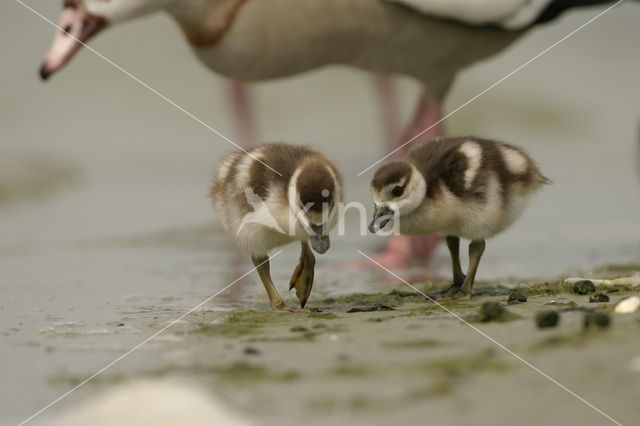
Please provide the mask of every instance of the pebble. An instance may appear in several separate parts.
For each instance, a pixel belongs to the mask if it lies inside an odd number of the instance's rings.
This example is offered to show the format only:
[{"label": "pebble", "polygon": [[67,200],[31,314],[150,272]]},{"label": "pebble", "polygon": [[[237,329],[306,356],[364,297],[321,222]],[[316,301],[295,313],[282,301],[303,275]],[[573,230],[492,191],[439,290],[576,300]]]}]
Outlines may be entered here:
[{"label": "pebble", "polygon": [[512,289],[509,294],[509,296],[507,302],[510,305],[522,303],[527,302],[527,297],[522,292],[517,289]]},{"label": "pebble", "polygon": [[640,306],[640,297],[636,296],[632,296],[624,299],[619,302],[615,307],[614,312],[619,314],[630,313],[636,312]]},{"label": "pebble", "polygon": [[538,312],[535,317],[535,322],[539,328],[549,328],[554,327],[558,324],[559,320],[559,315],[557,311],[553,310],[544,310]]},{"label": "pebble", "polygon": [[574,283],[573,290],[575,293],[580,294],[586,294],[591,293],[595,291],[595,286],[592,281],[588,280],[582,280]]},{"label": "pebble", "polygon": [[487,322],[499,319],[505,312],[504,307],[497,302],[485,302],[481,305],[480,312],[480,320],[483,322]]},{"label": "pebble", "polygon": [[587,329],[593,326],[600,328],[607,328],[610,324],[610,319],[609,315],[603,312],[586,312],[583,320],[584,328]]},{"label": "pebble", "polygon": [[253,347],[245,347],[244,349],[244,353],[248,355],[259,355],[260,353],[261,352],[257,349]]},{"label": "pebble", "polygon": [[590,303],[594,303],[609,302],[610,300],[609,296],[603,293],[597,293],[599,294],[592,295],[588,298]]}]

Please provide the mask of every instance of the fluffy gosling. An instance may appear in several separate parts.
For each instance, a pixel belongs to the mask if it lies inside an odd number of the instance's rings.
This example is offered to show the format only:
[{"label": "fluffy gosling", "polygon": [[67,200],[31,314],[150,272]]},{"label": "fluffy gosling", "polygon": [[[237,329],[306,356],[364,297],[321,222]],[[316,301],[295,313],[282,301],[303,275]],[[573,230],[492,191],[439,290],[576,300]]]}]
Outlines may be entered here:
[{"label": "fluffy gosling", "polygon": [[[250,255],[268,295],[272,309],[276,311],[299,312],[312,312],[308,309],[303,309],[311,292],[314,276],[315,258],[310,248],[319,253],[325,253],[331,246],[328,233],[337,221],[336,208],[343,199],[343,187],[342,178],[336,166],[320,152],[312,148],[281,143],[260,145],[246,152],[238,151],[225,158],[217,170],[210,193],[215,208],[225,229],[230,233],[244,251]],[[271,280],[268,253],[274,248],[294,241],[301,241],[301,255],[290,281],[290,289],[295,288],[301,309],[286,306]]]},{"label": "fluffy gosling", "polygon": [[[453,280],[450,288],[433,296],[460,296],[471,295],[478,264],[485,248],[485,240],[507,229],[522,213],[534,192],[551,181],[542,175],[530,157],[517,147],[499,142],[472,137],[457,137],[425,141],[414,146],[402,160],[389,163],[377,170],[370,187],[375,207],[374,217],[368,229],[374,233],[385,227],[393,218],[400,234],[413,235],[444,234],[452,260]],[[459,256],[460,237],[471,240],[469,247],[469,265],[466,276],[462,271]]]}]

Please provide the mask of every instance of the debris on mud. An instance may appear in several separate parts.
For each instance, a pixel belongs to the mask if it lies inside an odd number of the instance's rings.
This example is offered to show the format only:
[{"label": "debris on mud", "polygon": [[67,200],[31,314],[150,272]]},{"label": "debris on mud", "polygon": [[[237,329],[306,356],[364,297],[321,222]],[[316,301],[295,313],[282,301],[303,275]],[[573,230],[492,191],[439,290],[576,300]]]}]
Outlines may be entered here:
[{"label": "debris on mud", "polygon": [[252,347],[248,346],[250,347],[245,347],[243,351],[245,353],[243,354],[252,355],[260,355],[260,351],[256,348]]},{"label": "debris on mud", "polygon": [[603,312],[586,312],[584,315],[583,324],[585,329],[594,328],[592,327],[599,328],[605,328],[609,326],[611,321],[609,315]]},{"label": "debris on mud", "polygon": [[477,319],[481,322],[507,322],[521,317],[508,311],[498,302],[485,302],[481,305]]},{"label": "debris on mud", "polygon": [[520,290],[516,289],[512,289],[509,294],[509,296],[507,302],[510,305],[523,303],[527,302],[527,297]]},{"label": "debris on mud", "polygon": [[396,309],[390,307],[386,305],[379,304],[379,305],[370,306],[358,307],[354,307],[348,310],[347,313],[367,312],[382,311],[392,311]]},{"label": "debris on mud", "polygon": [[559,315],[557,311],[553,310],[544,310],[538,312],[535,317],[535,322],[539,328],[549,328],[554,327],[558,324],[559,320]]},{"label": "debris on mud", "polygon": [[564,306],[572,308],[577,306],[577,304],[573,301],[566,302],[554,301],[548,301],[550,302],[546,302],[545,305],[554,306]]},{"label": "debris on mud", "polygon": [[574,283],[573,290],[575,293],[584,295],[590,293],[595,292],[595,286],[593,282],[589,280],[582,280]]},{"label": "debris on mud", "polygon": [[600,303],[609,302],[610,300],[609,296],[607,294],[603,293],[598,293],[589,297],[589,302],[592,303]]}]

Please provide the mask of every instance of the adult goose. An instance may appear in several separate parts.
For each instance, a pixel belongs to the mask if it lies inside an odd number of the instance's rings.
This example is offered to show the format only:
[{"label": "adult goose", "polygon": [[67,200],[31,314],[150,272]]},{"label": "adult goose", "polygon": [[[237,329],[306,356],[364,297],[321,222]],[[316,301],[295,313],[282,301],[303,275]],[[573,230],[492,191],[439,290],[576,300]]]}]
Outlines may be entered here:
[{"label": "adult goose", "polygon": [[[392,145],[397,146],[438,122],[442,116],[440,105],[457,72],[467,66],[501,51],[533,25],[550,20],[568,8],[609,2],[604,0],[414,0],[66,0],[58,24],[64,31],[57,32],[40,70],[41,78],[47,78],[67,64],[81,46],[67,32],[84,43],[105,28],[127,20],[162,10],[171,15],[181,28],[197,56],[210,69],[234,80],[245,81],[259,81],[288,76],[332,64],[343,64],[378,73],[408,75],[420,81],[424,88],[412,120]],[[389,267],[407,265],[413,256],[427,257],[439,240],[435,238],[416,238],[412,240],[399,236],[391,239],[386,251],[378,260]],[[235,110],[246,116],[249,111],[242,86],[234,85]],[[443,135],[442,126],[436,125],[424,134],[424,138]],[[252,135],[241,121],[240,129]]]}]

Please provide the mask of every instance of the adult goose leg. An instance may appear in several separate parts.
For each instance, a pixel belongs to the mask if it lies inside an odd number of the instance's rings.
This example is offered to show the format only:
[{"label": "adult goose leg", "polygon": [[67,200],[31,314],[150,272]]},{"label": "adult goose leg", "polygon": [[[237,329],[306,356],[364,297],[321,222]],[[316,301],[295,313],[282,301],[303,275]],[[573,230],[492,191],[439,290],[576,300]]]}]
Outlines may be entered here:
[{"label": "adult goose leg", "polygon": [[296,267],[292,275],[290,282],[290,290],[295,288],[297,297],[300,302],[300,306],[304,307],[309,296],[313,285],[315,262],[315,258],[307,242],[301,242],[301,252],[298,265]]},{"label": "adult goose leg", "polygon": [[[441,240],[441,236],[435,235],[412,237],[401,235],[392,235],[384,251],[373,259],[387,268],[401,268],[409,266],[413,259],[428,260]],[[393,142],[388,148],[391,152],[428,128],[431,128],[414,141],[435,138],[444,135],[443,123],[438,123],[442,116],[440,103],[435,98],[425,91],[419,98],[413,118],[400,137]],[[406,152],[411,145],[410,142],[395,153],[396,157]]]},{"label": "adult goose leg", "polygon": [[257,139],[251,99],[250,87],[246,84],[242,82],[234,80],[226,82],[229,99],[235,127],[235,138],[238,145],[245,149],[249,149],[255,145]]}]

